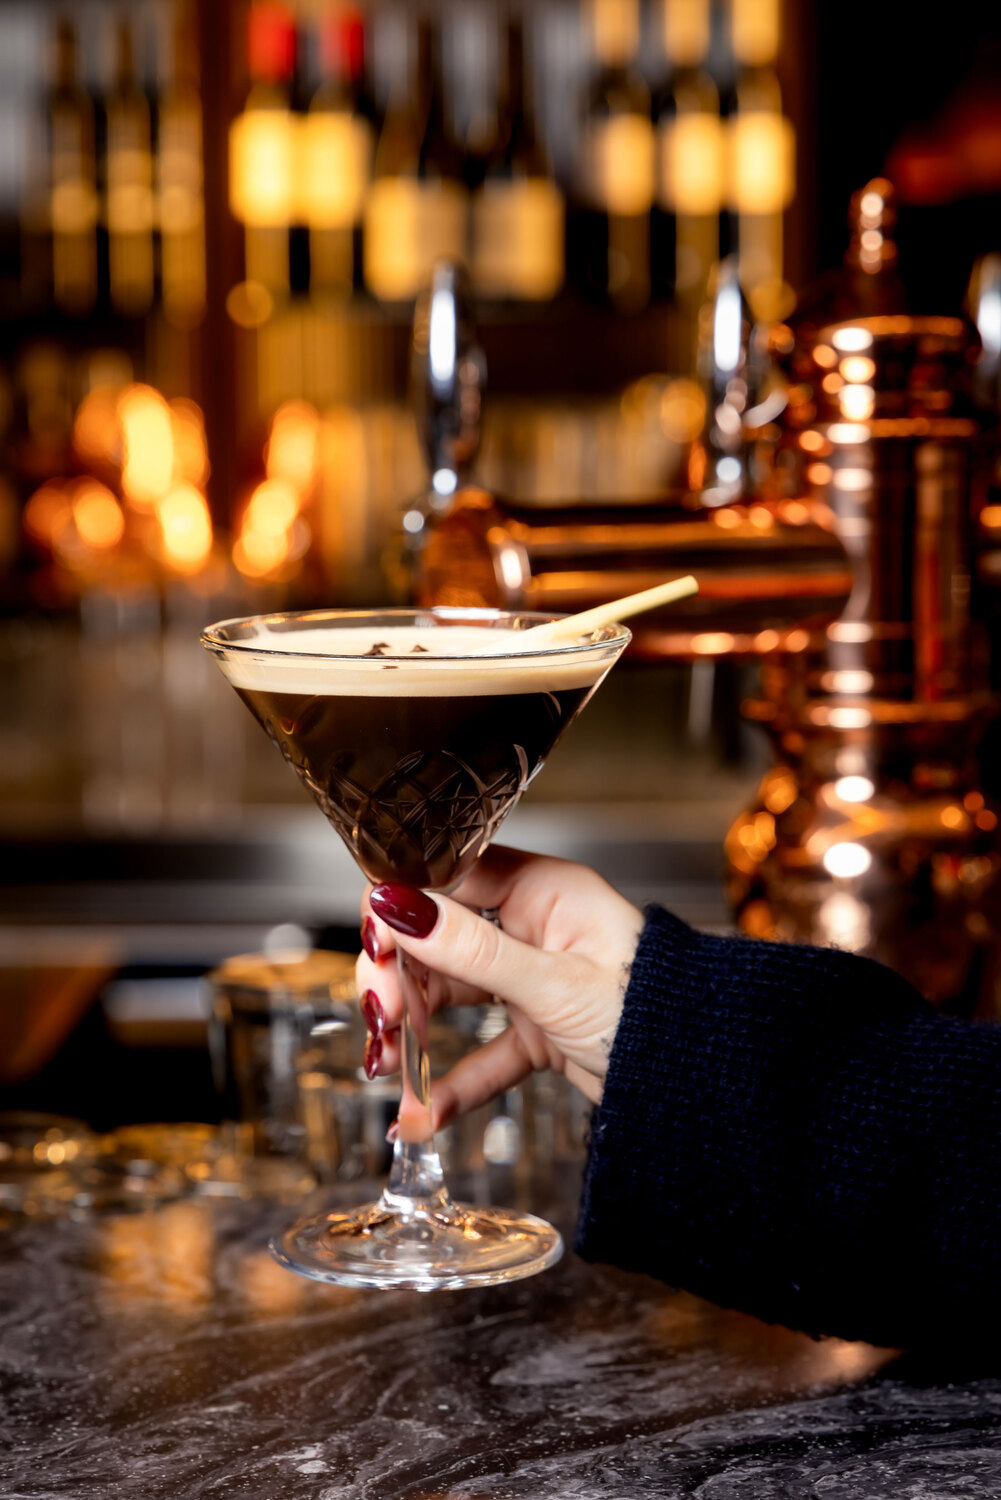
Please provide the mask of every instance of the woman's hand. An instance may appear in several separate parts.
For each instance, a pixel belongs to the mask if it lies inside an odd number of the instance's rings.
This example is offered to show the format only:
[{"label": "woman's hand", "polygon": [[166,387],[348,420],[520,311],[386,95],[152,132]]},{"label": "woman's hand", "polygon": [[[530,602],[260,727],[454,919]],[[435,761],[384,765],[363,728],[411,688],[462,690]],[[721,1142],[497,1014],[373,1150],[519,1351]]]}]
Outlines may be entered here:
[{"label": "woman's hand", "polygon": [[[430,1006],[483,1003],[494,996],[506,1003],[511,1024],[499,1036],[471,1052],[433,1086],[432,1108],[435,1129],[492,1098],[539,1068],[561,1071],[593,1102],[599,1102],[632,961],[643,924],[642,914],[590,869],[568,862],[497,847],[489,849],[452,899],[393,885],[370,887],[363,903],[363,951],[356,970],[369,1035],[365,1066],[371,1077],[399,1069],[402,1004],[395,949],[399,945],[431,969]],[[478,915],[480,909],[497,910],[500,928]]]}]

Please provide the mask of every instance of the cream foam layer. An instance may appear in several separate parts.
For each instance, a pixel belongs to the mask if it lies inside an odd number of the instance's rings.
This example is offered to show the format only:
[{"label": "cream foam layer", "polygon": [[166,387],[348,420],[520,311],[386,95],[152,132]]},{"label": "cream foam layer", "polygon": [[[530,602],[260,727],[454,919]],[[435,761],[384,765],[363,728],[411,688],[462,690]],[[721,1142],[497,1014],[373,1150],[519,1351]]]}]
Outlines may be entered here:
[{"label": "cream foam layer", "polygon": [[[592,646],[579,651],[539,654],[526,632],[468,626],[392,626],[374,630],[332,627],[271,634],[264,632],[219,656],[220,666],[236,689],[328,696],[466,696],[513,694],[586,688],[598,681],[618,653],[607,645]],[[375,644],[387,647],[383,657],[366,656]],[[505,653],[500,659],[482,652]]]}]

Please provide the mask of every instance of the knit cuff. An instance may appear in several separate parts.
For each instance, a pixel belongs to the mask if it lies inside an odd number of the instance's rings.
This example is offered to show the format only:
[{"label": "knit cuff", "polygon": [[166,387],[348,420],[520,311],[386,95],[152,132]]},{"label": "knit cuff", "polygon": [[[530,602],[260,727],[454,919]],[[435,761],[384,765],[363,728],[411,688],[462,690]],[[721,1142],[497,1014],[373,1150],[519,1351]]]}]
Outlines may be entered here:
[{"label": "knit cuff", "polygon": [[[646,1270],[640,1260],[629,1253],[629,1234],[621,1216],[641,1211],[656,1188],[648,1179],[651,1142],[667,1138],[664,1117],[685,1067],[683,1048],[679,1048],[679,1018],[697,1016],[707,968],[698,951],[706,940],[678,918],[660,907],[650,907],[631,969],[621,1017],[612,1048],[601,1104],[594,1112],[575,1243],[575,1250],[587,1260],[605,1260]],[[636,1238],[645,1243],[648,1235],[641,1231]]]}]

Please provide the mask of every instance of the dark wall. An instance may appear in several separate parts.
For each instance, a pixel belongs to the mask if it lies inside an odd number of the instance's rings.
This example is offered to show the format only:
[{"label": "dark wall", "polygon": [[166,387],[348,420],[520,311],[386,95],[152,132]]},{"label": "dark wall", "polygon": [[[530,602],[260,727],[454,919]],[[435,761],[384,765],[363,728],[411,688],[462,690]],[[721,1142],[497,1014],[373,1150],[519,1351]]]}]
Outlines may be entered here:
[{"label": "dark wall", "polygon": [[[818,258],[822,270],[839,264],[846,242],[846,208],[853,189],[887,168],[910,162],[915,181],[908,196],[926,200],[901,203],[898,238],[902,271],[915,310],[948,312],[958,309],[974,256],[1001,247],[1001,6],[968,2],[936,7],[881,2],[849,7],[827,0],[816,0],[817,170]],[[979,177],[975,190],[967,179],[972,171]]]}]

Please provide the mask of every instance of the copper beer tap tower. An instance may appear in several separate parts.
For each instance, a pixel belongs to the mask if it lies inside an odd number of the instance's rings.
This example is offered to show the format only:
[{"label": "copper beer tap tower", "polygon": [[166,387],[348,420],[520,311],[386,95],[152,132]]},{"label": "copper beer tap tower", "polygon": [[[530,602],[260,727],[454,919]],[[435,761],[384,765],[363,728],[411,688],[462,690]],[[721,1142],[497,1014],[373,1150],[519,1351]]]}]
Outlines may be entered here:
[{"label": "copper beer tap tower", "polygon": [[[732,271],[724,264],[706,318],[702,374],[709,399],[706,431],[689,458],[690,489],[663,505],[531,507],[499,500],[471,483],[469,425],[463,427],[462,467],[425,440],[433,475],[450,466],[456,478],[448,497],[432,496],[414,551],[414,591],[419,601],[569,610],[642,587],[675,571],[694,571],[702,584],[699,598],[641,624],[635,648],[651,658],[693,660],[706,654],[759,657],[762,691],[745,709],[770,735],[776,761],[726,838],[729,893],[741,930],[757,936],[841,946],[879,958],[911,980],[928,998],[971,1014],[994,1013],[999,947],[989,909],[999,868],[997,817],[981,785],[975,751],[996,705],[990,687],[986,633],[975,611],[975,534],[990,480],[985,418],[972,399],[980,342],[965,318],[907,314],[897,276],[892,187],[878,178],[852,199],[852,238],[844,270],[785,324],[752,334]],[[478,415],[482,362],[458,347],[454,367],[465,370],[464,411]],[[436,291],[462,298],[454,268],[441,267],[423,304],[425,321]],[[419,408],[428,365],[418,336],[414,362]],[[783,376],[784,400],[774,401],[776,370]],[[730,319],[729,338],[713,337],[721,319]],[[720,368],[719,351],[727,348],[732,368]],[[772,374],[761,387],[762,354]]]},{"label": "copper beer tap tower", "polygon": [[981,787],[976,749],[996,705],[990,690],[986,633],[975,612],[976,522],[984,504],[989,470],[984,420],[970,394],[981,345],[964,318],[904,313],[895,272],[893,188],[877,179],[855,196],[847,275],[835,294],[803,308],[791,325],[771,330],[770,343],[788,377],[788,400],[780,427],[757,436],[759,484],[764,497],[793,493],[827,509],[852,565],[852,590],[845,609],[797,655],[777,653],[763,664],[761,696],[746,708],[771,736],[777,762],[761,783],[755,805],[736,821],[726,840],[731,895],[742,929],[756,935],[834,944],[877,956],[913,982],[929,999],[988,1014],[992,1010],[998,940],[984,910],[998,873],[997,818]]}]

